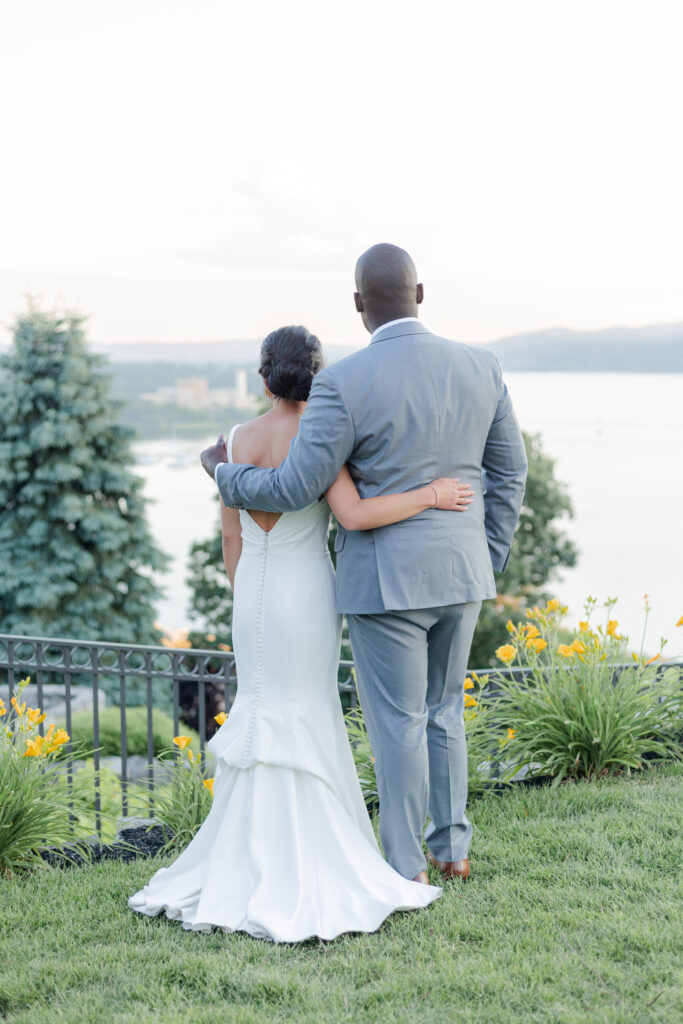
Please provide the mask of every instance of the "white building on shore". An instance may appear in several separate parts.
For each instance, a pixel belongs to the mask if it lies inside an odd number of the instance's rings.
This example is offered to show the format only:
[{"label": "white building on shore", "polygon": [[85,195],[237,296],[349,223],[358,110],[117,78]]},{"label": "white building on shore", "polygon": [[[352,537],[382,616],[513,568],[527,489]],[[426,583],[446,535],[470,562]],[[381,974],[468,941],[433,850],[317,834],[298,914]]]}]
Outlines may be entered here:
[{"label": "white building on shore", "polygon": [[208,379],[196,377],[177,379],[174,385],[161,387],[155,391],[142,394],[142,399],[156,405],[174,404],[184,408],[199,409],[215,406],[252,411],[258,406],[258,397],[248,394],[247,379],[247,371],[239,368],[236,372],[236,383],[234,388],[210,388]]}]

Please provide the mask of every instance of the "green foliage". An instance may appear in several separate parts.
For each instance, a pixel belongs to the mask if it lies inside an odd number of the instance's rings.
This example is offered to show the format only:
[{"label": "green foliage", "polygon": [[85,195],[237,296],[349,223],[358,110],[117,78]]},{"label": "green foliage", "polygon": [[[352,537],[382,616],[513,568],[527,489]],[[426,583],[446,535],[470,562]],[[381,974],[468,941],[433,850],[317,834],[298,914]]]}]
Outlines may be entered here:
[{"label": "green foliage", "polygon": [[360,707],[355,707],[345,713],[345,722],[354,760],[356,771],[366,805],[369,810],[377,810],[379,802],[372,751]]},{"label": "green foliage", "polygon": [[509,727],[512,734],[504,754],[516,766],[533,765],[536,773],[553,775],[558,783],[567,778],[592,778],[642,767],[644,760],[680,759],[683,724],[683,673],[677,666],[658,672],[655,660],[636,655],[630,667],[617,668],[628,659],[627,638],[615,632],[619,622],[608,618],[615,602],[607,601],[607,625],[591,629],[589,620],[596,603],[589,599],[586,620],[575,633],[572,644],[558,644],[561,620],[567,609],[552,601],[545,609],[535,609],[528,621],[510,628],[510,644],[499,650],[501,659],[508,664],[515,660],[532,670],[523,683],[502,674],[493,713],[502,728]]},{"label": "green foliage", "polygon": [[[121,756],[121,735],[120,708],[109,707],[99,710],[99,730],[100,750],[101,756]],[[126,743],[128,755],[147,756],[147,707],[126,707]],[[91,709],[73,713],[71,725],[71,737],[74,753],[78,756],[79,750],[94,750],[93,715]],[[164,712],[155,708],[152,715],[152,727],[153,751],[155,756],[168,749],[174,734],[172,717]],[[183,724],[182,729],[184,733],[192,736],[198,745],[198,735]]]},{"label": "green foliage", "polygon": [[80,842],[90,831],[77,820],[73,824],[70,819],[69,799],[77,811],[82,801],[83,791],[76,786],[70,795],[62,784],[55,762],[38,762],[32,758],[18,758],[4,745],[0,750],[0,874],[9,874],[33,866],[46,866],[38,850],[74,843],[75,848],[87,855],[87,846]]},{"label": "green foliage", "polygon": [[483,668],[493,664],[492,653],[498,645],[504,642],[506,621],[512,616],[523,614],[525,608],[546,599],[546,585],[554,579],[562,568],[575,566],[578,555],[576,547],[558,525],[558,521],[572,516],[572,505],[565,486],[555,478],[555,461],[544,453],[540,436],[525,433],[524,438],[529,466],[524,503],[505,572],[495,574],[499,598],[484,603],[476,628],[468,663],[475,668]]},{"label": "green foliage", "polygon": [[159,592],[149,573],[163,569],[167,562],[149,535],[141,480],[131,473],[130,431],[117,424],[118,406],[108,396],[108,379],[101,371],[101,361],[86,350],[80,318],[31,309],[16,322],[13,349],[0,363],[0,632],[132,643],[156,642],[154,604]]},{"label": "green foliage", "polygon": [[[193,543],[189,553],[187,582],[191,593],[191,619],[200,619],[204,628],[200,631],[193,631],[189,637],[194,647],[199,642],[205,649],[217,646],[218,642],[228,645],[232,645],[232,618],[233,598],[223,559],[220,522],[216,531],[206,540]],[[213,640],[209,641],[207,635],[213,635]],[[220,499],[216,496],[217,504]]]},{"label": "green foliage", "polygon": [[487,693],[488,675],[480,677],[475,676],[466,678],[465,708],[464,715],[467,750],[468,780],[468,801],[480,796],[493,784],[499,786],[508,782],[515,771],[509,767],[501,768],[501,753],[508,741],[507,731],[501,728],[499,720],[496,716],[494,702]]},{"label": "green foliage", "polygon": [[160,790],[155,805],[155,816],[163,823],[166,842],[159,854],[174,850],[179,852],[187,846],[195,836],[209,812],[213,798],[212,787],[213,779],[206,780],[199,756],[193,753],[189,745],[179,752],[170,748],[165,751],[166,756],[160,759],[172,769],[171,783]]},{"label": "green foliage", "polygon": [[87,831],[70,819],[70,800],[75,811],[83,805],[83,791],[75,785],[69,794],[60,779],[60,769],[56,762],[57,753],[69,737],[49,726],[44,738],[39,735],[39,725],[44,718],[38,709],[27,708],[25,701],[21,701],[21,694],[29,682],[28,678],[19,683],[11,711],[0,701],[0,854],[0,874],[10,875],[15,871],[35,866],[46,866],[38,851],[47,847],[59,847],[71,842],[87,857],[87,847],[79,841],[87,835]]},{"label": "green foliage", "polygon": [[196,409],[171,403],[158,405],[141,399],[127,400],[119,415],[119,423],[134,430],[136,438],[144,440],[163,439],[199,439],[203,441],[216,435],[216,422],[219,415],[221,431],[228,430],[232,424],[239,421],[240,412],[220,407],[212,406]]}]

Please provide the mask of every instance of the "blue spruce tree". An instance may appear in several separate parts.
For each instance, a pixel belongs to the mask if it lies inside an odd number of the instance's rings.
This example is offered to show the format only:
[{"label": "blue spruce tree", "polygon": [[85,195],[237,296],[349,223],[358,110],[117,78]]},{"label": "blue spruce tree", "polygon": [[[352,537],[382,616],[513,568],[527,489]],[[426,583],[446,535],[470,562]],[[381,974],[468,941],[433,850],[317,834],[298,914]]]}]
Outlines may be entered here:
[{"label": "blue spruce tree", "polygon": [[154,625],[158,589],[150,573],[163,569],[167,561],[153,541],[148,528],[141,480],[131,472],[131,432],[117,423],[118,405],[108,397],[109,380],[101,371],[101,359],[86,350],[81,318],[31,309],[16,322],[12,351],[0,359],[0,632],[132,643],[156,642],[159,634]]}]

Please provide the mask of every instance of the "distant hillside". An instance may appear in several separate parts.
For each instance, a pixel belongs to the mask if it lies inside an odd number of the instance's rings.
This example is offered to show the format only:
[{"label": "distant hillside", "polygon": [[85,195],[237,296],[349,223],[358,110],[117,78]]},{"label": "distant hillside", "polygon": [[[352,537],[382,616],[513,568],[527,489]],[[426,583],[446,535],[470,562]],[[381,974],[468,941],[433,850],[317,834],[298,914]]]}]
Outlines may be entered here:
[{"label": "distant hillside", "polygon": [[596,331],[581,331],[558,328],[516,335],[483,345],[497,354],[504,371],[636,372],[683,372],[683,323],[636,328],[618,327]]},{"label": "distant hillside", "polygon": [[[642,372],[683,372],[683,323],[634,328],[618,327],[593,331],[583,331],[561,328],[522,333],[482,344],[495,352],[505,371]],[[177,375],[182,376],[183,365],[194,373],[197,367],[216,366],[257,368],[259,341],[254,339],[217,342],[196,342],[178,343],[148,342],[129,344],[92,345],[95,351],[107,356],[114,363],[150,363],[175,364]],[[325,346],[326,359],[332,363],[357,350],[362,346]]]}]

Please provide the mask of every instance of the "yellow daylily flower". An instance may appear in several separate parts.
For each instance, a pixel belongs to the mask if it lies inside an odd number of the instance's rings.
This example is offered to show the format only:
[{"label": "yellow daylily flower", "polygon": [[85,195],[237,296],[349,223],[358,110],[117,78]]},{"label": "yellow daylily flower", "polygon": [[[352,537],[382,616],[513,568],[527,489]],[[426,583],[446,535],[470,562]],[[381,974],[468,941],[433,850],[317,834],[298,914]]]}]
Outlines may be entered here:
[{"label": "yellow daylily flower", "polygon": [[616,639],[620,639],[616,632],[616,630],[619,624],[618,620],[609,620],[607,624],[607,628],[606,630],[608,635]]},{"label": "yellow daylily flower", "polygon": [[58,749],[62,745],[69,741],[70,738],[68,732],[64,729],[57,729],[53,734],[51,730],[55,728],[52,725],[45,738],[47,746],[47,753],[51,753]]},{"label": "yellow daylily flower", "polygon": [[20,706],[14,694],[12,695],[11,700],[12,705],[19,717],[23,717],[27,706],[25,700]]},{"label": "yellow daylily flower", "polygon": [[579,631],[582,633],[590,632],[590,626],[588,621],[579,621]]},{"label": "yellow daylily flower", "polygon": [[526,640],[526,646],[528,649],[532,649],[538,653],[539,653],[547,647],[547,641],[540,637],[532,637]]},{"label": "yellow daylily flower", "polygon": [[207,641],[212,643],[216,641],[216,638],[215,634],[208,634],[207,633],[206,638]]},{"label": "yellow daylily flower", "polygon": [[3,700],[0,697],[0,717],[2,717],[7,714],[7,710]]},{"label": "yellow daylily flower", "polygon": [[470,695],[466,695],[465,698],[464,704],[466,708],[476,707],[478,703],[476,699]]},{"label": "yellow daylily flower", "polygon": [[508,740],[510,740],[514,738],[516,734],[515,730],[511,728],[507,728],[507,736]]},{"label": "yellow daylily flower", "polygon": [[42,723],[46,717],[46,713],[42,713],[40,708],[35,709],[31,708],[27,708],[27,717],[29,724],[33,726]]},{"label": "yellow daylily flower", "polygon": [[560,644],[557,648],[557,652],[564,657],[568,658],[572,658],[574,656],[575,650],[572,645]]},{"label": "yellow daylily flower", "polygon": [[185,735],[180,735],[173,738],[175,739],[172,741],[178,746],[180,750],[184,750],[191,742],[192,737]]},{"label": "yellow daylily flower", "polygon": [[510,644],[506,644],[498,648],[495,653],[498,658],[506,664],[509,664],[513,661],[517,654],[517,648]]},{"label": "yellow daylily flower", "polygon": [[44,752],[43,749],[43,738],[39,736],[34,739],[28,739],[26,742],[26,748],[23,757],[36,756],[42,756]]},{"label": "yellow daylily flower", "polygon": [[572,642],[571,647],[576,653],[581,654],[585,653],[586,649],[583,642],[577,638]]},{"label": "yellow daylily flower", "polygon": [[467,677],[464,681],[464,689],[467,690],[472,689],[474,688],[474,684],[471,678]]},{"label": "yellow daylily flower", "polygon": [[217,722],[219,726],[222,726],[225,722],[229,716],[225,712],[221,712],[213,717],[216,722]]},{"label": "yellow daylily flower", "polygon": [[676,624],[677,627],[679,627],[683,626],[683,614],[679,619]]},{"label": "yellow daylily flower", "polygon": [[546,607],[546,611],[552,612],[560,610],[561,606],[560,601],[555,598],[548,601]]},{"label": "yellow daylily flower", "polygon": [[527,639],[532,639],[540,637],[540,632],[537,626],[531,624],[527,624],[525,628],[526,632]]},{"label": "yellow daylily flower", "polygon": [[214,792],[213,788],[214,784],[214,778],[210,778],[203,781],[203,786],[210,791],[213,797]]}]

